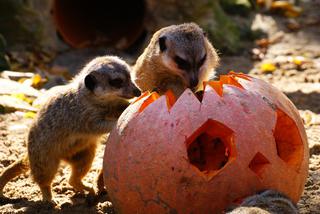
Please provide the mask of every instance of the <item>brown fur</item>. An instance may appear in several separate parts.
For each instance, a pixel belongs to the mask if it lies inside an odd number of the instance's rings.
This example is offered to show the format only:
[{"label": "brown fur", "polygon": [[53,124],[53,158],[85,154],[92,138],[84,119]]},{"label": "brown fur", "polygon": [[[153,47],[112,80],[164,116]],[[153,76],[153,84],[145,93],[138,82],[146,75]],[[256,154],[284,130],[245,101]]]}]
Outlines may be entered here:
[{"label": "brown fur", "polygon": [[[149,44],[137,61],[134,67],[134,81],[142,91],[150,91],[157,90],[160,94],[164,94],[169,89],[171,89],[177,97],[188,87],[190,87],[190,79],[192,75],[196,75],[199,81],[194,90],[198,90],[202,88],[202,82],[209,79],[209,76],[214,74],[214,69],[218,64],[218,57],[215,50],[205,35],[202,29],[197,25],[193,23],[185,23],[187,24],[176,25],[172,25],[161,29],[154,34]],[[204,53],[207,56],[205,61],[201,68],[190,71],[185,71],[177,66],[174,57],[178,55],[192,63],[196,62],[201,58]],[[161,51],[159,45],[159,37],[165,37],[165,43],[167,48],[165,51]]]},{"label": "brown fur", "polygon": [[[0,190],[2,191],[6,183],[16,176],[27,171],[30,167],[32,176],[41,189],[43,200],[48,201],[52,200],[51,185],[62,159],[72,166],[72,174],[69,181],[76,191],[81,191],[86,190],[93,193],[93,189],[83,184],[81,180],[86,175],[90,168],[94,157],[97,144],[103,135],[110,131],[114,125],[117,119],[123,111],[129,104],[127,99],[141,95],[139,91],[131,81],[130,76],[130,69],[128,65],[117,57],[105,56],[107,57],[99,57],[90,62],[70,84],[62,87],[52,96],[47,101],[40,110],[30,129],[27,141],[28,155],[16,162],[12,164],[1,173],[0,182]],[[113,87],[110,82],[112,79],[119,79],[123,80],[121,87]]]},{"label": "brown fur", "polygon": [[[154,34],[149,44],[137,61],[134,67],[134,81],[142,91],[151,91],[156,90],[162,95],[170,88],[178,98],[186,88],[190,86],[189,80],[191,75],[197,74],[199,81],[197,86],[192,90],[195,91],[202,89],[202,82],[209,80],[209,77],[213,77],[214,69],[218,64],[218,57],[215,50],[199,26],[193,23],[169,26],[161,29]],[[295,206],[288,198],[281,194],[271,190],[268,190],[263,193],[248,197],[239,208],[234,210],[229,214],[254,213],[260,214],[275,213],[297,213]],[[195,62],[201,57],[204,51],[207,55],[206,60],[199,72],[192,70],[192,72],[185,71],[177,66],[174,57],[178,55],[185,59]],[[166,48],[163,52],[160,47],[160,38],[165,37],[165,44]]]},{"label": "brown fur", "polygon": [[297,214],[299,213],[295,205],[288,197],[281,193],[274,190],[267,190],[263,192],[249,197],[248,197],[241,203],[240,207],[239,207],[232,211],[227,214]]}]

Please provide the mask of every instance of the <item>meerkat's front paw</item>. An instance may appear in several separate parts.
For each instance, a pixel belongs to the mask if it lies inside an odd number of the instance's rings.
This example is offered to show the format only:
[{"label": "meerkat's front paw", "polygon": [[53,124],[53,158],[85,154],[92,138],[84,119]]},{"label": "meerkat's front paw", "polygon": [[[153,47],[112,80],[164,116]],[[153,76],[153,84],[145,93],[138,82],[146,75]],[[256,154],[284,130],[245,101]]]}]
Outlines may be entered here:
[{"label": "meerkat's front paw", "polygon": [[74,191],[81,192],[87,192],[92,195],[96,194],[95,193],[94,189],[92,189],[94,188],[83,184],[80,180],[80,182],[78,181],[69,181],[69,184],[76,190]]}]

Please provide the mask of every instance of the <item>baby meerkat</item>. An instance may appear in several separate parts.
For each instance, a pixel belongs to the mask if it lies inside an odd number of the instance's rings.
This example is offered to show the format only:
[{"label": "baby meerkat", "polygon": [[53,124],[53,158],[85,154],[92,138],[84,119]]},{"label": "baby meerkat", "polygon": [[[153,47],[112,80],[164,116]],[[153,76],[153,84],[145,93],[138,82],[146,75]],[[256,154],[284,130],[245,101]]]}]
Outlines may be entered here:
[{"label": "baby meerkat", "polygon": [[295,205],[288,197],[281,193],[277,191],[273,190],[267,190],[255,195],[247,197],[240,205],[240,207],[239,207],[234,210],[230,212],[227,213],[229,214],[297,214],[299,213],[296,206]]},{"label": "baby meerkat", "polygon": [[30,168],[32,176],[41,189],[43,201],[52,201],[51,184],[62,160],[68,162],[72,167],[72,173],[69,182],[77,191],[81,191],[85,190],[94,193],[93,189],[87,186],[82,183],[82,178],[86,175],[90,168],[94,157],[97,144],[103,135],[110,131],[123,111],[129,104],[128,99],[141,95],[139,89],[132,83],[130,75],[130,68],[124,61],[117,57],[111,56],[105,56],[96,58],[86,65],[80,73],[68,85],[64,86],[54,95],[48,99],[38,113],[30,129],[27,140],[27,146],[28,152],[24,158],[13,163],[1,173],[0,180],[0,194],[8,181],[22,173],[26,172]]},{"label": "baby meerkat", "polygon": [[161,94],[163,94],[170,88],[177,97],[182,94],[186,88],[191,88],[191,90],[196,91],[202,88],[203,81],[208,80],[210,76],[214,76],[214,70],[218,64],[218,55],[201,28],[196,23],[184,23],[186,24],[172,25],[161,29],[154,34],[149,44],[146,48],[143,53],[138,59],[133,70],[133,78],[138,87],[143,91],[151,91],[155,90]]}]

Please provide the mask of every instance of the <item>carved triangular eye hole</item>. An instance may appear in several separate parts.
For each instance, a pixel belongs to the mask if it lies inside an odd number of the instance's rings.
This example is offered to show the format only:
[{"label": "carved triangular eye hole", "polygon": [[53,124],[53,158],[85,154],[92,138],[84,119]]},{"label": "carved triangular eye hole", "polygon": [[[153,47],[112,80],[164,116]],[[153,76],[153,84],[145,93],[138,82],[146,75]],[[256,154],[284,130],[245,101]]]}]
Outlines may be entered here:
[{"label": "carved triangular eye hole", "polygon": [[163,36],[159,38],[159,43],[160,51],[162,52],[166,50],[167,48],[165,42],[166,42],[166,38],[167,37]]}]

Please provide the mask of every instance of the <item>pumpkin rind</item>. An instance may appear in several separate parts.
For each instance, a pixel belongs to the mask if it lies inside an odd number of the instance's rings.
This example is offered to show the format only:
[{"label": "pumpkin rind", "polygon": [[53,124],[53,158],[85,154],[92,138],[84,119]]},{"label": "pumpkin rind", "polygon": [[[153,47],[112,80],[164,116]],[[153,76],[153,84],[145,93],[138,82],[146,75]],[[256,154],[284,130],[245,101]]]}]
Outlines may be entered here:
[{"label": "pumpkin rind", "polygon": [[[288,195],[293,201],[297,202],[302,193],[307,176],[309,155],[306,135],[302,121],[296,108],[285,95],[269,84],[261,80],[242,74],[230,73],[218,83],[207,82],[201,102],[188,88],[176,101],[171,95],[160,97],[154,94],[147,94],[128,107],[119,119],[116,127],[109,136],[104,158],[104,179],[107,190],[115,208],[120,213],[220,213],[229,205],[244,197],[264,189],[276,189]],[[197,147],[194,154],[190,149],[190,145]],[[212,155],[220,159],[213,163]]]}]

